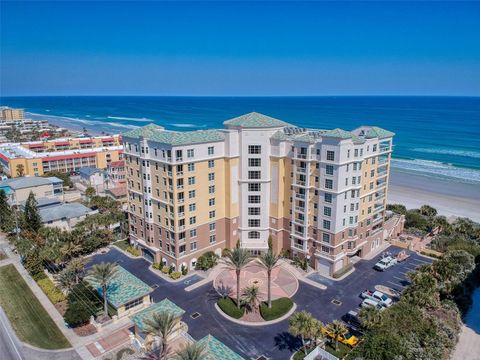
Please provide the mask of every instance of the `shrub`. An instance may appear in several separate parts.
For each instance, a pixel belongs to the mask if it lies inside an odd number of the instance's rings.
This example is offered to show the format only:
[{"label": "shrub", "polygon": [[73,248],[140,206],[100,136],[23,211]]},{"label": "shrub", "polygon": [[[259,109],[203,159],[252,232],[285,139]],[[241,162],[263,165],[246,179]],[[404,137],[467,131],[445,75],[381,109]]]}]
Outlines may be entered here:
[{"label": "shrub", "polygon": [[165,266],[163,266],[161,270],[163,272],[161,273],[168,274],[169,274],[169,267]]},{"label": "shrub", "polygon": [[169,265],[171,266],[168,268],[168,273],[171,274],[176,270],[174,269],[173,265]]},{"label": "shrub", "polygon": [[338,278],[339,278],[348,272],[353,268],[353,263],[350,263],[348,264],[339,270],[333,273],[333,278],[337,279]]},{"label": "shrub", "polygon": [[185,275],[183,276],[187,275],[188,271],[188,268],[184,265],[181,266],[181,271],[182,275]]},{"label": "shrub", "polygon": [[264,320],[268,321],[273,320],[279,318],[287,313],[293,306],[293,302],[290,298],[284,297],[272,301],[272,307],[268,309],[268,304],[265,302],[261,304],[260,309],[261,314]]},{"label": "shrub", "polygon": [[306,258],[302,259],[297,256],[296,255],[293,259],[292,264],[297,267],[305,271],[307,271],[308,267],[308,262]]},{"label": "shrub", "polygon": [[163,268],[163,264],[161,263],[156,263],[156,262],[152,264],[152,266],[154,269],[159,270],[161,271]]},{"label": "shrub", "polygon": [[[67,324],[72,327],[83,325],[89,322],[91,316],[93,316],[103,308],[103,301],[94,289],[86,282],[82,281],[71,290],[67,297],[68,304],[67,305],[67,309],[64,315],[64,319]],[[109,314],[115,314],[115,310],[110,305],[108,310]]]},{"label": "shrub", "polygon": [[173,271],[169,276],[174,280],[175,280],[179,279],[182,275],[182,273],[177,271]]},{"label": "shrub", "polygon": [[139,256],[141,255],[141,251],[138,249],[132,246],[128,246],[126,249],[127,253],[128,252],[134,256]]},{"label": "shrub", "polygon": [[244,314],[245,309],[243,306],[239,309],[236,305],[235,301],[229,297],[225,298],[220,298],[217,302],[217,304],[222,311],[229,316],[234,318],[236,319],[240,319]]},{"label": "shrub", "polygon": [[37,283],[53,304],[56,304],[66,299],[65,295],[61,292],[49,278],[45,276],[44,278],[37,280]]},{"label": "shrub", "polygon": [[217,264],[218,258],[218,257],[214,252],[210,251],[208,251],[200,256],[197,261],[196,266],[196,270],[201,270],[205,271],[213,267]]}]

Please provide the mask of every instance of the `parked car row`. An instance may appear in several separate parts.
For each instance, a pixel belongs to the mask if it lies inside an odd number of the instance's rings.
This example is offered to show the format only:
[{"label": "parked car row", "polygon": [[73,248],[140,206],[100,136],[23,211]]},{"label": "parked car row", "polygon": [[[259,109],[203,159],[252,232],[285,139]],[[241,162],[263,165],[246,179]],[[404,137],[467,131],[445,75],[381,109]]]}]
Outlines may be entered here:
[{"label": "parked car row", "polygon": [[381,259],[374,265],[374,269],[380,271],[384,271],[389,268],[399,263],[407,260],[410,256],[405,250],[401,250],[397,255],[394,255],[388,252],[383,254]]}]

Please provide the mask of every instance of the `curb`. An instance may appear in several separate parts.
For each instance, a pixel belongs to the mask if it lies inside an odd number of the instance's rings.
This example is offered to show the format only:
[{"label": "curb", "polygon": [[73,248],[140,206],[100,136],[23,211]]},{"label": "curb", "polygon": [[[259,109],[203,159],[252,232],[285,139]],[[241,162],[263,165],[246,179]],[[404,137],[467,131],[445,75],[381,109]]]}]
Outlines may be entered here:
[{"label": "curb", "polygon": [[175,280],[169,277],[168,275],[164,274],[159,270],[153,268],[153,265],[150,265],[148,268],[152,273],[164,280],[170,283],[178,283],[182,282],[195,275],[201,276],[199,274],[195,272],[191,272],[184,276],[183,275],[178,279]]},{"label": "curb", "polygon": [[241,325],[248,326],[258,327],[272,325],[283,321],[292,315],[295,311],[297,307],[296,302],[295,304],[294,302],[292,307],[288,312],[278,319],[256,323],[248,322],[232,318],[223,312],[216,303],[214,305],[216,310],[226,319],[230,321]]},{"label": "curb", "polygon": [[115,243],[113,243],[110,245],[115,247],[116,248],[114,249],[119,251],[126,256],[132,259],[141,259],[142,257],[141,255],[137,256],[135,256],[115,245]]}]

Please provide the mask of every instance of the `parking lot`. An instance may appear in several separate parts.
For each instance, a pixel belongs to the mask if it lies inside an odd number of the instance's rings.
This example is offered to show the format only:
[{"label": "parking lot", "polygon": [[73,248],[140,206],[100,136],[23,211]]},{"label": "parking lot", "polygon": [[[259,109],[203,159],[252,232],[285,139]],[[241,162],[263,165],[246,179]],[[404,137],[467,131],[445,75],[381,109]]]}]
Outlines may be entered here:
[{"label": "parking lot", "polygon": [[[152,295],[155,303],[167,297],[186,311],[183,319],[189,327],[189,333],[197,340],[210,333],[247,359],[255,359],[262,355],[270,359],[289,359],[293,352],[299,345],[298,340],[288,333],[288,320],[269,326],[253,327],[240,325],[227,320],[215,310],[214,305],[218,295],[210,283],[189,292],[183,291],[186,287],[201,278],[195,276],[187,285],[183,282],[173,284],[162,279],[147,269],[150,263],[143,259],[131,259],[113,247],[108,253],[94,256],[89,265],[103,261],[110,262],[116,262],[155,289]],[[327,290],[321,290],[300,281],[299,288],[293,299],[298,306],[297,310],[307,310],[320,320],[326,322],[341,318],[347,311],[357,309],[362,300],[358,295],[366,289],[372,289],[377,285],[384,285],[400,291],[409,284],[406,277],[407,272],[412,271],[418,266],[430,262],[430,260],[410,252],[411,256],[404,262],[396,265],[384,272],[378,272],[372,268],[379,257],[366,261],[360,261],[355,266],[356,270],[342,281],[334,281],[318,276],[313,276],[314,280],[327,285]],[[402,249],[390,247],[389,251],[395,254]],[[190,316],[197,311],[201,315],[195,319]]]}]

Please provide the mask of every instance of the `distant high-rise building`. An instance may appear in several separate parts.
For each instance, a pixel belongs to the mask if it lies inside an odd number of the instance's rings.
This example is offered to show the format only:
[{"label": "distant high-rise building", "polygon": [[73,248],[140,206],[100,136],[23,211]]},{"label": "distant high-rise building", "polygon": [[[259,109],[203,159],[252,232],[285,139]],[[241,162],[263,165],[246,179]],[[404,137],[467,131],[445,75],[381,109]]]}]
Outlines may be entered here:
[{"label": "distant high-rise building", "polygon": [[24,110],[22,109],[15,109],[6,107],[2,107],[1,109],[0,107],[0,120],[20,120],[24,119]]},{"label": "distant high-rise building", "polygon": [[381,246],[385,237],[383,229],[393,133],[377,127],[364,126],[349,132],[341,129],[327,130],[300,128],[277,119],[256,113],[250,113],[224,122],[225,129],[184,132],[173,132],[153,124],[123,134],[129,201],[130,240],[142,249],[144,257],[152,261],[163,261],[179,270],[182,265],[192,270],[201,254],[211,250],[220,255],[223,248],[233,248],[237,244],[256,253],[267,251],[270,242],[274,252],[289,250],[290,254],[307,258],[311,266],[327,276],[347,267],[354,255],[362,257]]}]

